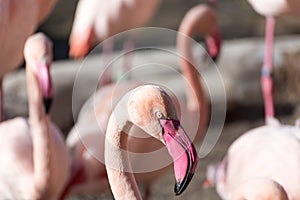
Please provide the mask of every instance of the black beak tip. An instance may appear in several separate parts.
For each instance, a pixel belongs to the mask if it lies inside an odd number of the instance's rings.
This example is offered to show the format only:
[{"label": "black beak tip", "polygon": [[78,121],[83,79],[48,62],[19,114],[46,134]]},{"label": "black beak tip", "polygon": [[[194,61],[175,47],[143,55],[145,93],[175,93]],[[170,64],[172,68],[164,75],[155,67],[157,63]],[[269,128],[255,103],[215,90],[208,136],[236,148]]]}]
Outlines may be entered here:
[{"label": "black beak tip", "polygon": [[[208,54],[214,62],[218,62],[217,61],[219,57],[219,54],[215,55],[210,55],[208,52]],[[205,43],[204,42],[204,47],[207,53],[208,51],[209,53],[208,47],[209,46]]]},{"label": "black beak tip", "polygon": [[175,195],[177,196],[183,193],[189,184],[194,174],[190,173],[184,178],[184,180],[180,182],[178,181],[176,181],[174,189]]},{"label": "black beak tip", "polygon": [[181,192],[183,192],[185,188],[182,187],[183,184],[179,183],[181,182],[176,182],[175,184],[174,191],[176,196],[180,196],[179,195],[183,193]]},{"label": "black beak tip", "polygon": [[217,56],[213,56],[212,59],[214,62],[217,62],[218,58],[218,54]]},{"label": "black beak tip", "polygon": [[49,114],[52,103],[52,98],[43,98],[43,102],[46,114]]}]

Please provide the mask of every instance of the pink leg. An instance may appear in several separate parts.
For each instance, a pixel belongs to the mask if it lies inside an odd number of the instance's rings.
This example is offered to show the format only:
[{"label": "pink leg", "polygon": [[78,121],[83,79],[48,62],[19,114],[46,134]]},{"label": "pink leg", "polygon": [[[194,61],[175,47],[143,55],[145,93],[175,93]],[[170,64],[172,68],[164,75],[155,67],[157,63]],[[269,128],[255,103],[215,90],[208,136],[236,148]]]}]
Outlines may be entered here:
[{"label": "pink leg", "polygon": [[125,54],[123,58],[123,64],[120,71],[116,72],[118,73],[118,80],[119,78],[123,79],[125,78],[126,80],[131,78],[127,76],[125,77],[123,77],[124,73],[128,72],[130,70],[132,61],[132,56],[131,52],[134,48],[134,42],[132,38],[130,38],[126,40],[123,45],[123,53]]},{"label": "pink leg", "polygon": [[104,41],[103,48],[103,58],[104,62],[101,64],[104,64],[103,69],[104,67],[104,71],[102,75],[100,81],[99,79],[98,87],[99,87],[103,86],[112,82],[112,76],[111,69],[112,69],[110,65],[111,65],[111,57],[113,52],[114,46],[114,41],[111,39],[105,42]]},{"label": "pink leg", "polygon": [[[114,45],[113,40],[108,41],[110,42],[105,42],[103,46],[103,50],[104,64],[105,70],[103,73],[102,77],[99,81],[98,87],[100,87],[102,86],[113,82],[113,78],[112,67],[108,65],[111,65],[111,61],[110,59],[113,51]],[[119,67],[117,70],[116,79],[118,79],[122,77],[124,73],[125,72],[129,71],[131,62],[132,62],[132,57],[130,54],[130,53],[134,47],[134,43],[132,39],[131,38],[127,40],[126,40],[123,46],[123,50],[125,54],[124,56],[123,63],[123,64],[120,69]]]},{"label": "pink leg", "polygon": [[272,70],[273,47],[274,35],[275,21],[273,17],[269,16],[266,19],[266,26],[265,45],[265,49],[264,64],[262,69],[261,78],[262,89],[264,101],[265,111],[266,120],[270,117],[274,117],[274,107],[272,93],[272,76],[271,78]]}]

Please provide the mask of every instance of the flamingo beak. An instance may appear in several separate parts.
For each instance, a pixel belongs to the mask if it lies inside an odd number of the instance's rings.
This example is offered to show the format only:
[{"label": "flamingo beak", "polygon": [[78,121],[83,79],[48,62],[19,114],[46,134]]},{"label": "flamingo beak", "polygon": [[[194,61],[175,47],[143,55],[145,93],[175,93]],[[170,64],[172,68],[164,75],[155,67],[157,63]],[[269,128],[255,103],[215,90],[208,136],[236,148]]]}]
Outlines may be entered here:
[{"label": "flamingo beak", "polygon": [[187,187],[191,180],[195,172],[196,167],[198,162],[198,156],[195,148],[188,136],[180,125],[179,120],[165,119],[160,119],[160,123],[163,129],[163,137],[167,148],[174,162],[174,170],[176,182],[175,184],[174,191],[176,195],[180,195]]},{"label": "flamingo beak", "polygon": [[38,70],[38,78],[42,94],[43,101],[44,107],[46,114],[48,114],[50,110],[52,103],[53,93],[53,89],[50,72],[50,64],[46,62],[44,63],[39,63],[37,68]]},{"label": "flamingo beak", "polygon": [[84,56],[88,54],[89,50],[91,47],[87,42],[83,41],[82,40],[77,38],[73,37],[71,39],[70,45],[69,56],[74,58],[77,59],[83,58]]},{"label": "flamingo beak", "polygon": [[218,30],[214,33],[216,34],[210,35],[205,37],[206,43],[206,51],[207,49],[209,56],[214,60],[212,61],[216,61],[220,53],[222,41],[222,37],[220,31]]},{"label": "flamingo beak", "polygon": [[69,56],[74,58],[77,59],[83,58],[83,57],[87,55],[94,46],[93,43],[94,45],[96,38],[95,33],[93,29],[90,29],[86,35],[84,36],[79,34],[73,35],[70,38],[70,45]]}]

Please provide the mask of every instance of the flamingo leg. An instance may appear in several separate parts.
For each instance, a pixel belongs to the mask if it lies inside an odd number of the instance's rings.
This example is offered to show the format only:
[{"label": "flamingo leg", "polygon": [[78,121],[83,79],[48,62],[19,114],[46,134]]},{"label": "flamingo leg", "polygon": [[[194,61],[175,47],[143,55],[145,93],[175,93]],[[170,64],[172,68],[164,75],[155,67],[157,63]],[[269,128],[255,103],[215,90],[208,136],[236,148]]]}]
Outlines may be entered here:
[{"label": "flamingo leg", "polygon": [[109,39],[109,40],[103,43],[103,50],[104,68],[103,73],[100,80],[99,79],[98,88],[99,88],[102,86],[112,83],[112,70],[111,65],[114,64],[110,62],[113,60],[111,60],[114,49],[114,41],[113,39]]},{"label": "flamingo leg", "polygon": [[103,48],[103,52],[105,67],[102,78],[100,79],[98,87],[109,84],[116,80],[126,80],[131,78],[127,76],[129,75],[123,76],[126,72],[128,72],[131,67],[130,68],[130,64],[132,61],[132,57],[131,52],[134,48],[134,42],[132,38],[129,38],[124,42],[123,47],[124,56],[122,66],[117,68],[116,73],[113,73],[112,70],[113,68],[109,65],[112,65],[111,60],[112,55],[114,46],[114,43],[112,39],[111,39],[107,42],[104,43]]},{"label": "flamingo leg", "polygon": [[272,94],[272,89],[273,85],[272,80],[272,66],[273,50],[274,34],[275,22],[274,17],[270,16],[266,16],[266,26],[265,45],[265,49],[264,64],[262,68],[261,77],[262,90],[263,94],[265,110],[266,122],[270,118],[274,117],[274,106]]},{"label": "flamingo leg", "polygon": [[123,79],[127,80],[130,79],[129,75],[123,76],[124,74],[130,70],[131,66],[130,66],[132,62],[132,56],[131,52],[133,51],[135,45],[132,37],[130,37],[124,42],[123,47],[123,51],[125,55],[124,54],[123,63],[121,70],[118,74],[118,79],[125,80]]}]

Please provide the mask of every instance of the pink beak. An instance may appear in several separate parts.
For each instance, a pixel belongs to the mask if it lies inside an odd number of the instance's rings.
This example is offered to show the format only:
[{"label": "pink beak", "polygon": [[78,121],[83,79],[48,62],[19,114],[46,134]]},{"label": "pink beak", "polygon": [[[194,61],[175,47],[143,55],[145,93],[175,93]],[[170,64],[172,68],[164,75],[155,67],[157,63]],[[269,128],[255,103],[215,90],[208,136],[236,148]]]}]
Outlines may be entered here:
[{"label": "pink beak", "polygon": [[72,35],[70,41],[70,46],[69,55],[74,58],[77,59],[82,58],[88,54],[89,52],[95,45],[96,36],[95,35],[94,29],[90,29],[87,34],[88,35],[83,36],[79,34],[75,35]]},{"label": "pink beak", "polygon": [[206,43],[206,48],[210,57],[214,60],[212,61],[216,61],[220,53],[220,52],[222,41],[221,33],[220,33],[218,29],[214,35],[208,36],[205,37]]},{"label": "pink beak", "polygon": [[163,137],[170,155],[174,161],[174,170],[176,182],[175,186],[174,191],[176,195],[180,195],[186,188],[191,180],[195,172],[196,167],[198,162],[198,156],[195,148],[188,136],[180,125],[179,120],[165,119],[160,119],[160,123],[163,128]]},{"label": "pink beak", "polygon": [[52,103],[53,93],[53,89],[50,72],[50,64],[46,63],[39,63],[37,69],[38,78],[42,94],[45,111],[48,114],[50,110]]}]

